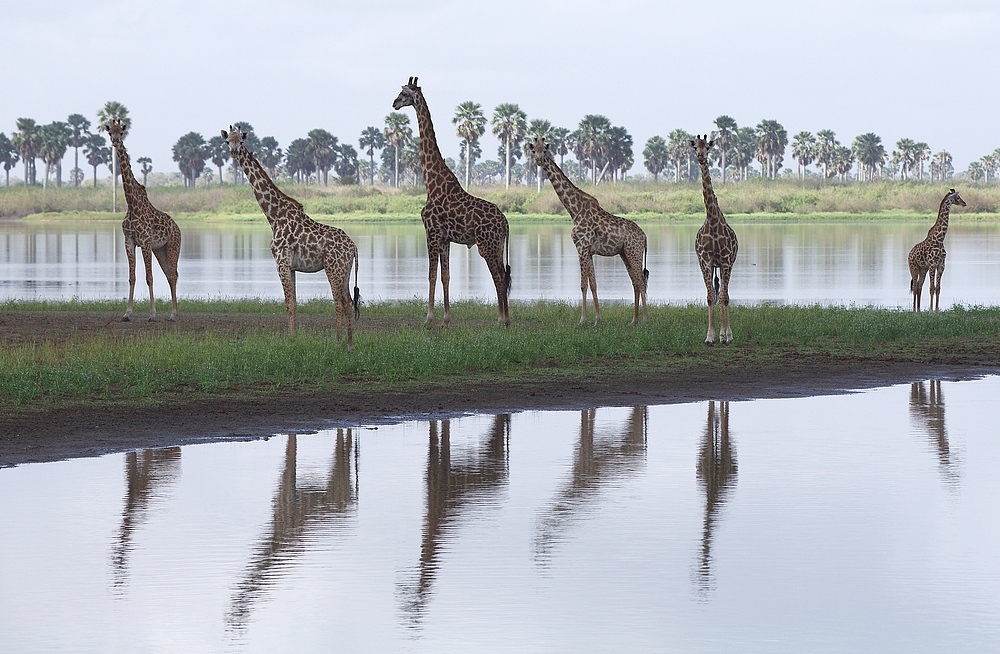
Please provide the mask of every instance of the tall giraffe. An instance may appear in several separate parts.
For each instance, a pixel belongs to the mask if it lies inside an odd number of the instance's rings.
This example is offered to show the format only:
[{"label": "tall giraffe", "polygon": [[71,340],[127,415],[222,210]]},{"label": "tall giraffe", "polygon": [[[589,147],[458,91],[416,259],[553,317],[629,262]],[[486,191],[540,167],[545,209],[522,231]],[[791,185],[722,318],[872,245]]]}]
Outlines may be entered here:
[{"label": "tall giraffe", "polygon": [[937,219],[924,240],[914,246],[908,254],[908,264],[911,276],[910,289],[913,299],[913,311],[920,312],[922,288],[926,274],[930,271],[930,287],[929,292],[930,310],[938,311],[940,303],[940,283],[945,267],[946,251],[943,244],[947,231],[951,205],[968,206],[953,187],[941,201]]},{"label": "tall giraffe", "polygon": [[647,248],[647,239],[643,230],[634,222],[609,213],[602,208],[597,200],[574,185],[555,162],[550,153],[548,145],[539,136],[526,150],[539,167],[543,169],[561,201],[573,220],[572,239],[578,251],[581,273],[582,302],[580,324],[584,324],[587,319],[587,297],[588,283],[592,294],[595,313],[595,327],[600,321],[600,308],[593,259],[594,255],[621,257],[633,285],[634,297],[633,325],[638,324],[640,301],[642,306],[644,322],[649,319],[646,299],[648,271],[645,267]]},{"label": "tall giraffe", "polygon": [[[427,193],[427,199],[421,214],[426,233],[429,262],[429,290],[428,309],[425,324],[431,325],[433,318],[438,262],[440,262],[444,304],[443,324],[447,326],[450,321],[449,288],[450,276],[449,258],[451,242],[467,245],[470,249],[475,244],[487,263],[495,285],[498,301],[498,324],[510,326],[508,299],[511,283],[509,257],[509,227],[506,217],[496,205],[467,193],[444,160],[437,145],[431,115],[416,77],[411,77],[392,104],[395,111],[407,106],[413,106],[417,115],[420,140],[420,156]],[[505,264],[505,251],[508,258]]]},{"label": "tall giraffe", "polygon": [[705,345],[713,345],[715,340],[714,309],[716,304],[721,303],[719,319],[719,340],[722,345],[733,340],[729,314],[729,282],[732,268],[738,254],[738,240],[734,231],[728,224],[718,204],[712,185],[707,156],[708,151],[714,144],[714,140],[710,141],[704,136],[699,135],[689,143],[695,151],[701,170],[704,202],[706,209],[706,220],[696,234],[695,249],[707,291],[708,313],[708,329]]},{"label": "tall giraffe", "polygon": [[152,260],[154,255],[169,284],[172,298],[172,309],[168,321],[175,321],[177,313],[176,281],[178,277],[177,268],[181,243],[180,229],[170,216],[154,207],[149,200],[144,186],[137,181],[132,172],[129,157],[124,145],[124,140],[129,128],[115,116],[99,127],[107,132],[118,156],[127,207],[122,226],[129,269],[129,293],[126,312],[121,320],[128,323],[133,311],[136,276],[135,269],[136,265],[135,248],[139,246],[144,260],[150,303],[149,321],[154,321],[156,313],[153,288]]},{"label": "tall giraffe", "polygon": [[[257,160],[244,144],[247,134],[230,126],[229,132],[222,130],[222,135],[228,142],[233,159],[238,162],[252,187],[257,201],[271,226],[273,235],[270,247],[284,292],[289,332],[294,334],[296,327],[296,304],[295,273],[326,271],[336,308],[336,340],[341,341],[342,323],[346,321],[347,345],[349,352],[353,346],[352,304],[354,319],[359,316],[360,291],[357,285],[358,257],[356,245],[343,230],[314,221],[304,212],[302,204],[282,192],[274,183]],[[355,285],[352,299],[349,284],[352,261],[354,265]]]}]

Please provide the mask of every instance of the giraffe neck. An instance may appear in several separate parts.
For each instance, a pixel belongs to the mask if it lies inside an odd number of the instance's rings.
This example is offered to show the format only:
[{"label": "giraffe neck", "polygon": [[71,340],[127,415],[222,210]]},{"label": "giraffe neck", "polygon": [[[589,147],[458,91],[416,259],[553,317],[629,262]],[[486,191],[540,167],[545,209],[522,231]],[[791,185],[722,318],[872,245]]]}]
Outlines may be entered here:
[{"label": "giraffe neck", "polygon": [[277,218],[288,206],[289,201],[301,209],[301,204],[283,193],[273,182],[261,165],[243,144],[231,155],[239,163],[253,190],[256,199],[273,230]]},{"label": "giraffe neck", "polygon": [[540,165],[545,172],[557,195],[575,222],[580,218],[585,205],[595,201],[593,197],[582,191],[570,181],[548,153],[542,159]]},{"label": "giraffe neck", "polygon": [[943,246],[943,242],[947,232],[949,220],[951,203],[948,198],[942,200],[939,210],[938,216],[936,221],[929,231],[927,236],[927,240]]},{"label": "giraffe neck", "polygon": [[428,196],[444,193],[461,192],[461,187],[457,178],[445,162],[439,150],[429,109],[423,95],[418,89],[414,105],[417,117],[420,141],[421,163]]},{"label": "giraffe neck", "polygon": [[139,206],[143,201],[148,201],[144,187],[138,183],[134,176],[131,168],[129,156],[125,148],[123,140],[119,138],[116,138],[111,140],[118,157],[120,171],[127,204],[133,207]]},{"label": "giraffe neck", "polygon": [[704,202],[706,207],[706,221],[710,223],[721,222],[725,222],[725,219],[719,207],[713,188],[707,159],[699,155],[698,160],[701,170]]}]

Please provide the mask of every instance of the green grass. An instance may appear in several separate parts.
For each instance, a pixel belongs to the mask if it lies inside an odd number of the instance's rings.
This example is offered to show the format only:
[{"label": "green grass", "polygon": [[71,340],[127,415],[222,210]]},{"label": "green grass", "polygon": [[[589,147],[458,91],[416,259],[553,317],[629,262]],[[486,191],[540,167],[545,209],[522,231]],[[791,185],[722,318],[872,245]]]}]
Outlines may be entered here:
[{"label": "green grass", "polygon": [[[914,182],[830,183],[811,181],[755,179],[739,183],[715,186],[718,202],[727,216],[772,219],[920,218],[933,217],[949,185]],[[301,201],[309,214],[320,219],[378,221],[416,220],[425,201],[424,187],[401,188],[282,184],[283,190]],[[695,219],[705,214],[700,183],[630,182],[618,184],[586,185],[582,188],[596,197],[608,211],[638,219]],[[122,213],[111,214],[111,188],[86,186],[81,188],[0,187],[0,218],[67,219],[120,219]],[[174,186],[152,187],[148,191],[152,203],[178,220],[261,220],[261,213],[248,185],[208,185],[190,189]],[[511,220],[566,219],[566,211],[549,185],[544,185],[541,194],[526,186],[504,190],[501,186],[475,187],[471,192],[498,205]],[[953,218],[1000,219],[1000,186],[962,185],[959,189],[969,206],[953,210]],[[125,210],[124,195],[119,193],[119,209]]]},{"label": "green grass", "polygon": [[[648,326],[628,328],[632,308],[621,305],[606,306],[600,327],[577,326],[578,306],[565,303],[514,304],[512,328],[496,327],[494,306],[465,302],[453,304],[453,327],[433,331],[422,328],[423,302],[366,305],[351,354],[325,329],[302,329],[294,336],[262,328],[238,334],[158,332],[124,338],[101,335],[55,342],[0,344],[0,404],[17,407],[44,400],[53,403],[79,401],[98,402],[124,398],[153,399],[164,393],[278,392],[298,388],[322,389],[373,384],[381,388],[467,376],[496,375],[532,376],[557,367],[585,377],[590,366],[613,359],[621,369],[645,367],[651,361],[678,361],[700,366],[778,364],[787,356],[834,357],[861,360],[899,360],[933,362],[940,353],[965,352],[973,361],[1000,362],[1000,308],[956,308],[936,314],[865,308],[734,306],[732,312],[736,342],[725,348],[704,348],[706,309],[701,306],[653,306]],[[196,313],[285,315],[282,303],[252,300],[181,302],[180,319]],[[0,303],[0,311],[95,311],[118,315],[122,302]],[[330,302],[314,301],[300,306],[302,315],[333,315]]]}]

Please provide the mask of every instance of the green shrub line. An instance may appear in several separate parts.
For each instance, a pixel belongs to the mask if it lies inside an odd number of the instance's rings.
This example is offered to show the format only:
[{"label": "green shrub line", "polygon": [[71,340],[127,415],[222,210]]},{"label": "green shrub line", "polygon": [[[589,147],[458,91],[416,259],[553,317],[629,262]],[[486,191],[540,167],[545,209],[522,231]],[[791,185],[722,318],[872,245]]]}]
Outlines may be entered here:
[{"label": "green shrub line", "polygon": [[[758,219],[851,219],[875,217],[924,219],[935,215],[942,197],[955,182],[933,184],[922,182],[825,183],[813,181],[755,179],[740,183],[715,186],[719,202],[727,216]],[[360,186],[330,186],[283,184],[281,188],[301,201],[309,215],[339,220],[387,221],[416,220],[425,201],[424,187],[393,188]],[[119,213],[111,213],[111,188],[86,186],[79,188],[0,187],[0,219],[29,217],[34,220],[77,219],[121,219],[125,205],[124,197],[119,197]],[[584,185],[584,189],[596,197],[608,211],[638,219],[672,219],[689,220],[705,216],[701,185],[692,183],[623,182],[618,184]],[[147,190],[154,205],[181,220],[263,220],[249,185],[206,185],[192,189],[170,186],[153,187]],[[567,219],[566,211],[549,185],[544,185],[540,194],[533,188],[473,187],[471,192],[498,205],[511,220]],[[953,210],[954,219],[1000,220],[1000,186],[960,185],[967,207]]]},{"label": "green shrub line", "polygon": [[[578,326],[578,305],[558,302],[515,303],[512,307],[513,326],[507,329],[495,325],[495,307],[484,303],[455,302],[450,328],[429,330],[422,326],[424,303],[420,301],[366,305],[355,335],[354,352],[336,341],[331,328],[304,328],[292,337],[280,329],[255,328],[241,333],[174,333],[156,330],[127,337],[97,334],[67,340],[0,344],[0,405],[20,407],[40,401],[100,401],[125,398],[148,399],[166,393],[212,394],[250,389],[273,391],[307,388],[318,390],[375,384],[388,387],[467,376],[532,374],[555,368],[581,371],[611,359],[623,369],[642,366],[652,360],[701,360],[711,365],[753,365],[755,361],[779,362],[785,356],[839,357],[862,360],[897,359],[932,361],[936,353],[957,347],[984,354],[994,365],[1000,353],[1000,307],[957,307],[935,314],[873,308],[753,305],[732,307],[735,342],[727,347],[706,348],[702,343],[708,323],[705,306],[652,305],[648,325],[630,328],[631,306],[606,305],[600,327]],[[194,313],[284,315],[283,303],[262,300],[181,301],[179,320]],[[120,313],[122,302],[13,302],[0,303],[0,312],[80,311]],[[330,302],[315,301],[302,304],[302,315],[334,315]]]}]

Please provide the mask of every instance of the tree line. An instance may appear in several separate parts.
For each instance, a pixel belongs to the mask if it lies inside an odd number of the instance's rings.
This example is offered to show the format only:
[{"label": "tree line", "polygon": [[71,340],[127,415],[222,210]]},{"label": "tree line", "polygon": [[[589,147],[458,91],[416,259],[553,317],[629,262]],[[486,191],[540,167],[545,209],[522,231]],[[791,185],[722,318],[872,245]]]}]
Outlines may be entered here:
[{"label": "tree line", "polygon": [[[596,184],[623,180],[634,164],[633,139],[625,127],[614,126],[605,115],[586,114],[573,131],[542,119],[529,119],[516,103],[500,103],[488,119],[480,103],[466,101],[457,106],[451,121],[460,145],[458,162],[448,157],[445,161],[466,185],[540,185],[544,174],[529,160],[522,164],[524,142],[540,137],[549,143],[563,170],[575,181]],[[778,120],[764,119],[755,127],[740,127],[732,117],[723,114],[714,120],[712,157],[722,182],[787,176],[866,181],[881,179],[949,180],[955,173],[951,155],[943,150],[932,155],[928,144],[903,137],[890,152],[875,133],[860,134],[848,145],[842,145],[833,130],[801,131],[790,138]],[[249,122],[235,123],[248,134],[245,144],[274,178],[300,183],[329,183],[332,171],[336,184],[421,184],[419,135],[414,133],[408,114],[394,111],[385,116],[383,127],[367,126],[358,139],[359,151],[324,128],[316,128],[282,148],[273,136],[258,138]],[[18,118],[10,138],[0,131],[0,160],[10,185],[10,170],[20,162],[24,166],[23,185],[37,185],[37,161],[43,163],[42,187],[53,177],[57,187],[63,184],[62,162],[71,147],[74,164],[68,179],[76,187],[86,178],[78,163],[81,151],[97,186],[97,168],[103,164],[113,169],[113,151],[84,115],[72,114],[65,120],[42,125],[29,118]],[[206,139],[194,130],[180,137],[171,150],[185,186],[194,186],[199,178],[211,182],[213,166],[222,184],[231,152],[221,135]],[[643,150],[644,166],[656,182],[665,172],[676,182],[697,180],[700,174],[690,142],[695,136],[682,129],[674,129],[667,137],[651,136]],[[999,149],[970,164],[965,176],[972,180],[990,182],[1000,171]],[[97,113],[98,127],[112,115],[127,119],[128,109],[119,102],[109,102]],[[496,160],[484,159],[480,140],[488,127],[499,142]],[[145,184],[153,165],[149,156],[136,159]],[[784,158],[789,147],[798,172],[784,167]],[[244,181],[238,165],[229,169],[233,184]]]}]

